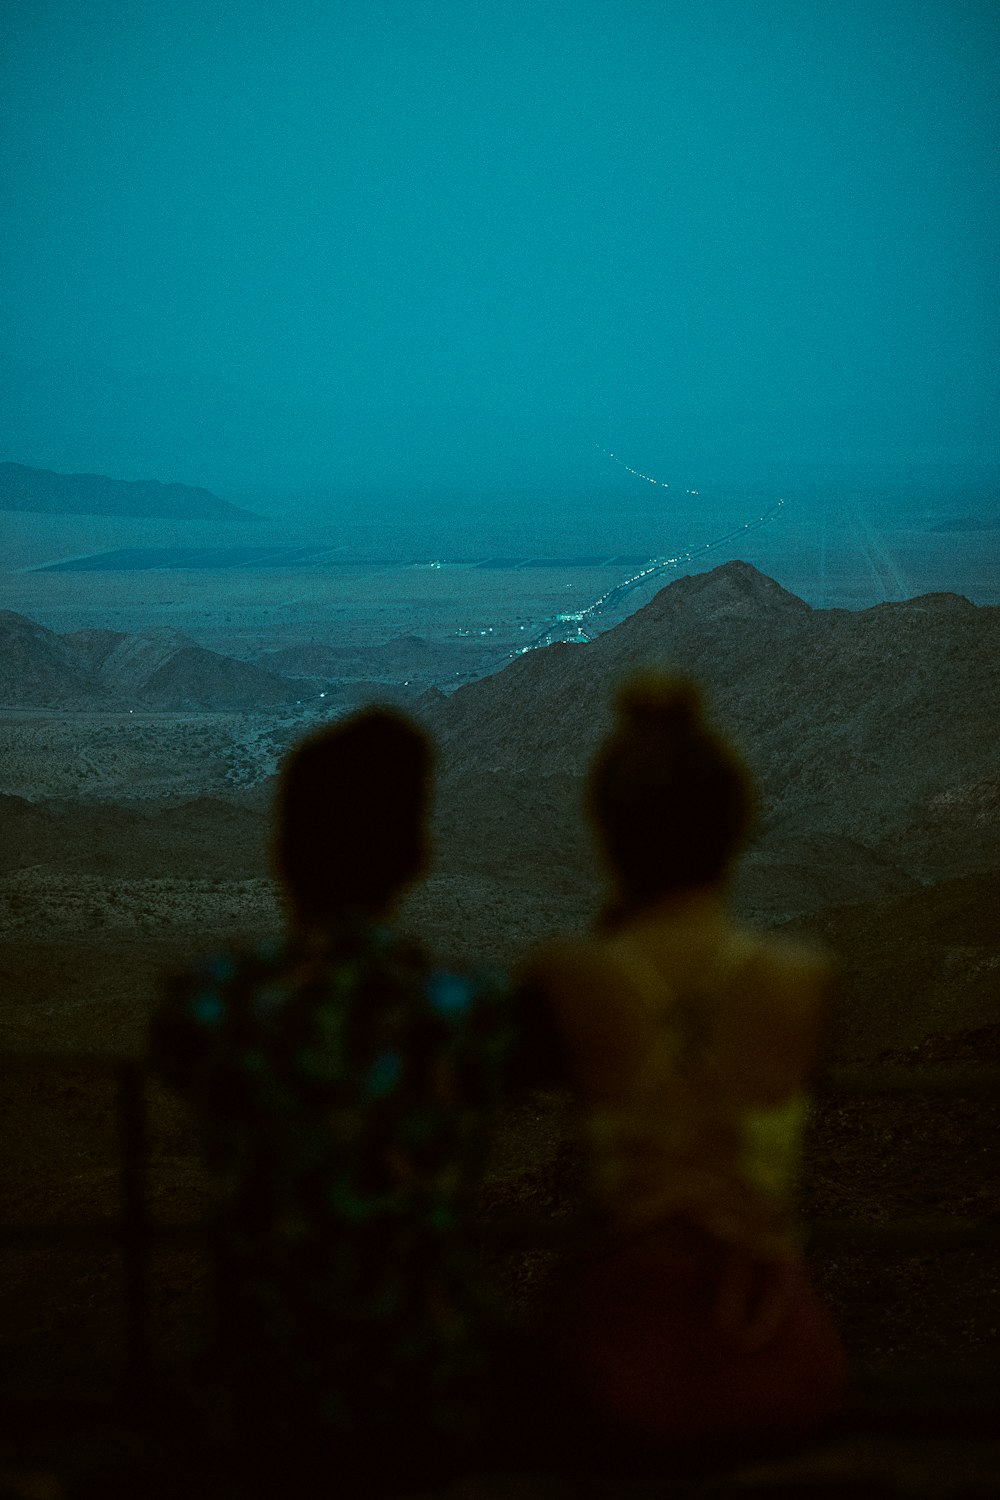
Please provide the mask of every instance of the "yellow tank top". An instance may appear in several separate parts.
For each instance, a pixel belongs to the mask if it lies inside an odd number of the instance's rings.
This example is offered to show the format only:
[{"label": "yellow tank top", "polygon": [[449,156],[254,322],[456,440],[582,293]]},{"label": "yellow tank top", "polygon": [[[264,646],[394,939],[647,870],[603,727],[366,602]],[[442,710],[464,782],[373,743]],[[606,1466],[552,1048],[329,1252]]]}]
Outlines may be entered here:
[{"label": "yellow tank top", "polygon": [[[789,1254],[798,1242],[792,1198],[808,1105],[802,1081],[778,1095],[768,1080],[767,1040],[787,1033],[788,974],[771,968],[767,943],[743,938],[716,946],[710,962],[701,964],[696,983],[675,993],[660,967],[641,953],[627,953],[627,966],[643,999],[643,1061],[616,1099],[591,1108],[587,1121],[596,1193],[615,1225],[635,1230],[673,1216],[683,1217],[715,1236],[762,1254]],[[806,977],[791,986],[802,1006],[802,1025],[811,1025],[815,1008],[814,984]],[[781,978],[785,993],[778,1027],[772,989]]]}]

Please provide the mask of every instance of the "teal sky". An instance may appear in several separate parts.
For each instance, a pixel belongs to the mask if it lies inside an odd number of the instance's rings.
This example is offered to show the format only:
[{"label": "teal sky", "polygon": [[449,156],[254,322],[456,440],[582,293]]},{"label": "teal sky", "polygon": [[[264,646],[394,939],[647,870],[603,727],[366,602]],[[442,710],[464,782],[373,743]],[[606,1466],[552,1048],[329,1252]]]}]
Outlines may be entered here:
[{"label": "teal sky", "polygon": [[600,484],[605,445],[656,475],[769,477],[816,463],[977,465],[998,460],[998,8],[971,0],[566,1],[290,0],[280,6],[251,0],[8,0],[0,20],[0,244],[3,458],[41,466],[203,483],[227,496],[306,489],[495,491]]}]

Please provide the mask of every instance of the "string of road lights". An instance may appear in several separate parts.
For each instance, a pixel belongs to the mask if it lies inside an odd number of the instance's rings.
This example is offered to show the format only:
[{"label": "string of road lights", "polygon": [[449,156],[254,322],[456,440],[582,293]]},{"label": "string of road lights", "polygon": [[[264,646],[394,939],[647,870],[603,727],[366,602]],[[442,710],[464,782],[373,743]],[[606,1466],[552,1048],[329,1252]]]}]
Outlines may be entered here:
[{"label": "string of road lights", "polygon": [[[576,627],[569,632],[571,639],[591,639],[588,624],[595,623],[598,616],[612,606],[617,604],[632,591],[681,564],[686,563],[754,530],[770,521],[785,505],[784,499],[780,498],[771,506],[759,515],[725,533],[704,543],[686,548],[668,557],[651,558],[640,570],[607,591],[583,610],[559,616],[557,621],[549,625],[516,653],[518,655],[567,637],[566,626]],[[635,477],[660,488],[669,489],[669,484],[634,468],[610,451],[595,443],[599,450]],[[685,494],[698,495],[700,491],[688,489]]]},{"label": "string of road lights", "polygon": [[[627,472],[637,478],[656,487],[667,489],[671,488],[669,482],[662,481],[639,470],[627,463],[617,454],[595,443],[595,447]],[[700,492],[694,489],[684,489],[685,494],[697,496]]]}]

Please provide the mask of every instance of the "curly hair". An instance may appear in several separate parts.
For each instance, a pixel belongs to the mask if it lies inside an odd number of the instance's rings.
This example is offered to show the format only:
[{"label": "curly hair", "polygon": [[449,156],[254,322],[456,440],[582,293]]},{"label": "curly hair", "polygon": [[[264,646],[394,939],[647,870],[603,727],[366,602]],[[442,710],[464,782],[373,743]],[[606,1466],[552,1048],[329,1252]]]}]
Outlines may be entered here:
[{"label": "curly hair", "polygon": [[345,910],[377,911],[422,873],[427,861],[426,820],[432,762],[431,744],[421,729],[404,715],[387,708],[371,708],[317,732],[300,743],[283,763],[277,799],[271,861],[288,894],[295,917],[306,923],[323,922]]}]

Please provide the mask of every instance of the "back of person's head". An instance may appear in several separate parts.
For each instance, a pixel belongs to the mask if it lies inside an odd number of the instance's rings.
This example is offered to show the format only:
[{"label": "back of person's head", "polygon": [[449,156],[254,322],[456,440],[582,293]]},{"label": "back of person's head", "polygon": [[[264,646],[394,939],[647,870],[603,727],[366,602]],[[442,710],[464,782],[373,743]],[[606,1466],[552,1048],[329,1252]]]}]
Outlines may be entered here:
[{"label": "back of person's head", "polygon": [[691,680],[649,672],[630,680],[617,695],[617,725],[598,751],[588,781],[588,807],[626,903],[641,903],[667,893],[711,884],[721,880],[746,837],[753,818],[755,799],[750,773],[733,748],[707,721],[700,691]]},{"label": "back of person's head", "polygon": [[371,708],[318,732],[301,742],[284,761],[277,800],[273,853],[274,868],[287,890],[294,916],[305,925],[322,924],[347,911],[378,912],[392,902],[404,887],[422,873],[427,859],[426,819],[432,757],[429,739],[409,718],[388,708]]}]

